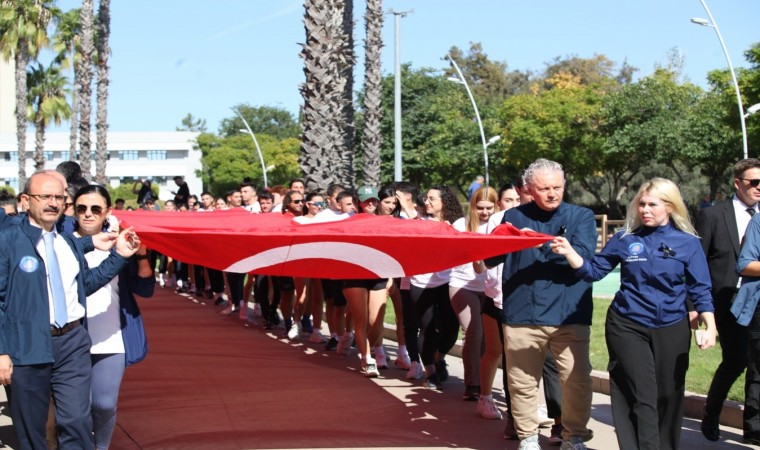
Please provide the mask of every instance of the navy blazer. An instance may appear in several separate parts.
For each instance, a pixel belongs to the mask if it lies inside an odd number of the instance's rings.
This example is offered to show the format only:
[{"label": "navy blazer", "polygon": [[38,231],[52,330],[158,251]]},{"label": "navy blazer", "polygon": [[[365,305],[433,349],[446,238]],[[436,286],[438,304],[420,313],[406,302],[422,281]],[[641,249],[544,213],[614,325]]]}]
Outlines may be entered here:
[{"label": "navy blazer", "polygon": [[[53,362],[46,271],[43,261],[35,248],[41,238],[42,229],[30,224],[29,219],[25,216],[18,226],[5,227],[0,233],[0,354],[8,354],[16,365],[47,364]],[[85,260],[81,243],[69,234],[60,233],[73,251],[79,263],[79,272],[77,279],[79,301],[86,309],[86,296],[96,291],[111,280],[127,264],[127,260],[114,252],[96,268],[90,270]]]}]

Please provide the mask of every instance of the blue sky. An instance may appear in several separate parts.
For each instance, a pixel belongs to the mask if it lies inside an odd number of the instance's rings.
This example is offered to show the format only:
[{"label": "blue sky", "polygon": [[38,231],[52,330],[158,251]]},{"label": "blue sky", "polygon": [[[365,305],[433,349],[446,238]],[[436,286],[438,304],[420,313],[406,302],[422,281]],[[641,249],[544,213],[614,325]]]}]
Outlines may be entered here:
[{"label": "blue sky", "polygon": [[[304,42],[302,0],[134,0],[112,1],[111,76],[108,120],[112,131],[173,131],[187,113],[207,120],[209,131],[216,132],[221,119],[232,116],[231,107],[238,103],[282,107],[296,114],[302,101],[297,87],[304,79],[299,43]],[[470,42],[480,42],[491,59],[506,62],[510,69],[541,71],[554,57],[572,55],[588,57],[601,53],[617,63],[624,61],[640,69],[637,78],[651,73],[657,63],[665,63],[669,49],[677,48],[685,58],[684,73],[692,82],[705,86],[705,76],[710,70],[728,67],[714,29],[690,24],[691,17],[708,17],[699,0],[640,0],[633,2],[606,0],[549,1],[501,0],[385,0],[383,10],[414,11],[401,20],[401,60],[417,67],[445,68],[442,58],[453,45],[467,50]],[[710,0],[708,4],[723,36],[735,66],[747,66],[742,53],[760,39],[760,0]],[[384,27],[383,74],[392,73],[394,66],[394,37],[393,16],[388,15]],[[355,0],[357,68],[363,67],[364,1]],[[63,10],[80,5],[80,1],[60,0],[58,4]],[[361,70],[356,71],[356,87],[363,83]]]}]

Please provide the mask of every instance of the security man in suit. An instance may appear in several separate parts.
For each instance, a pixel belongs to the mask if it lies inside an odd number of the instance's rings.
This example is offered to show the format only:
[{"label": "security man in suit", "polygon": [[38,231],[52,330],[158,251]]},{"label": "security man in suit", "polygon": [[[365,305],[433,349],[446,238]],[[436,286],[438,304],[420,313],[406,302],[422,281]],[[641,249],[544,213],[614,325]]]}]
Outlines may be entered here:
[{"label": "security man in suit", "polygon": [[60,449],[90,449],[94,447],[90,406],[90,340],[85,325],[86,296],[97,290],[115,276],[139,247],[139,239],[128,229],[116,238],[114,252],[97,268],[90,270],[84,260],[82,243],[71,236],[57,231],[56,224],[64,208],[65,191],[59,179],[47,173],[38,173],[31,176],[25,185],[21,200],[28,212],[19,225],[5,227],[0,233],[0,381],[7,389],[13,423],[21,449],[46,449],[45,426],[51,394],[54,400]]},{"label": "security man in suit", "polygon": [[722,352],[722,361],[716,370],[708,393],[701,428],[703,434],[709,441],[716,441],[720,438],[719,418],[724,402],[731,387],[747,366],[747,328],[737,324],[735,318],[730,312],[730,307],[738,289],[739,278],[736,272],[736,264],[744,234],[752,216],[757,212],[760,199],[760,159],[749,158],[740,161],[734,166],[733,174],[736,193],[731,199],[701,210],[696,225],[696,229],[702,239],[702,246],[708,261],[712,285],[712,293],[715,305],[715,316]]}]

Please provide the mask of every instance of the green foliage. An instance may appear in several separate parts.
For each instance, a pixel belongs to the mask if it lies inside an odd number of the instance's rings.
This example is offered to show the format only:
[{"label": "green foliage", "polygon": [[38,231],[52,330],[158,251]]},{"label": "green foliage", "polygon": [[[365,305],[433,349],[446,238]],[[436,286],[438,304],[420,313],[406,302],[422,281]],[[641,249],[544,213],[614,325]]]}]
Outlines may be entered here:
[{"label": "green foliage", "polygon": [[204,119],[194,117],[190,112],[181,120],[181,126],[176,128],[177,131],[188,131],[204,133],[207,131],[206,120]]},{"label": "green foliage", "polygon": [[[239,112],[247,121],[255,135],[266,134],[280,139],[291,138],[297,138],[300,134],[300,127],[289,111],[284,109],[275,107],[267,106],[253,107],[246,103],[235,105],[232,109]],[[245,125],[237,114],[233,114],[231,117],[223,119],[220,124],[219,135],[223,137],[229,137],[240,134],[240,129],[246,129]]]}]

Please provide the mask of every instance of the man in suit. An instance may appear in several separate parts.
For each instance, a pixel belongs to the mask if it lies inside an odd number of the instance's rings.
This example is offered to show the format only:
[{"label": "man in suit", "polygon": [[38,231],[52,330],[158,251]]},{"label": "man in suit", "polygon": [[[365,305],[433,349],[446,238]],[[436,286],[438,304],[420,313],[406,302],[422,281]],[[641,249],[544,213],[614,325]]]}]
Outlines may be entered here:
[{"label": "man in suit", "polygon": [[94,447],[90,406],[90,340],[85,325],[86,296],[96,291],[114,277],[139,247],[139,241],[133,234],[131,243],[127,241],[127,230],[119,236],[115,245],[116,251],[97,268],[89,269],[84,258],[82,242],[65,233],[59,233],[55,226],[64,208],[65,190],[60,180],[49,173],[35,173],[26,183],[21,199],[28,212],[16,226],[7,226],[0,233],[0,381],[6,388],[15,431],[21,449],[42,449],[46,448],[45,425],[51,394],[54,401],[60,449],[90,449]]},{"label": "man in suit", "polygon": [[733,174],[736,193],[731,199],[701,210],[697,221],[696,228],[702,240],[702,246],[708,261],[712,285],[712,293],[715,305],[715,317],[722,350],[722,361],[716,370],[708,393],[701,428],[703,434],[709,441],[716,441],[720,438],[719,419],[723,404],[731,387],[747,366],[747,328],[737,324],[735,318],[730,312],[730,307],[737,292],[739,278],[736,272],[736,263],[745,231],[752,216],[757,212],[760,199],[760,160],[752,158],[739,161],[734,167]]}]

